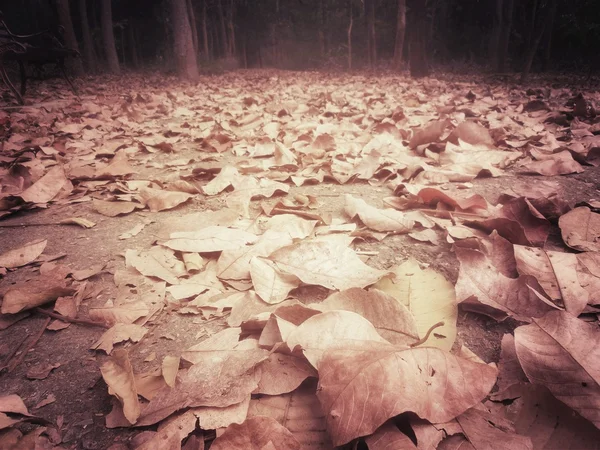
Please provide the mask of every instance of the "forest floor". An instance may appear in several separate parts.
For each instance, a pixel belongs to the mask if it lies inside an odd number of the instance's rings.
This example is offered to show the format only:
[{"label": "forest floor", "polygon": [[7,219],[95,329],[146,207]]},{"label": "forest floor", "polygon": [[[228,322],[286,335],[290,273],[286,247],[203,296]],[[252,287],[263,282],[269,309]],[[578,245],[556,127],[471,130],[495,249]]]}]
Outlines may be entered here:
[{"label": "forest floor", "polygon": [[[526,376],[512,381],[502,369],[515,344],[502,337],[560,310],[583,327],[597,319],[599,270],[580,255],[594,259],[600,228],[598,221],[600,124],[594,110],[598,89],[558,77],[537,79],[525,88],[510,78],[451,76],[414,80],[395,75],[299,73],[264,70],[205,76],[195,86],[157,75],[86,78],[78,81],[79,97],[66,91],[60,79],[32,85],[24,107],[17,107],[6,92],[6,108],[0,108],[0,270],[0,448],[199,449],[221,435],[211,448],[244,449],[331,448],[369,434],[405,410],[392,409],[379,422],[368,425],[348,419],[357,435],[329,423],[326,378],[335,350],[386,340],[414,351],[425,345],[477,367],[478,379],[494,366],[493,379],[479,393],[469,393],[486,413],[515,419],[486,398],[495,384],[497,392],[533,381],[532,371],[521,361]],[[447,436],[468,440],[476,447],[477,436],[459,414],[479,408],[462,400],[451,415],[429,415],[421,409],[407,408],[429,422],[409,420],[412,432],[403,431],[422,448],[435,448]],[[541,432],[513,425],[489,431],[529,442],[518,448],[543,448]],[[598,430],[578,416],[584,442],[598,442]],[[437,428],[429,446],[424,445],[425,424],[451,421],[455,425]],[[538,253],[563,255],[565,260],[552,271]],[[269,436],[262,444],[248,440],[257,426]],[[320,409],[310,379],[324,383]],[[265,397],[281,398],[285,407],[268,409]],[[576,288],[556,289],[563,282],[563,278],[578,281]],[[289,430],[249,418],[267,416]],[[65,322],[47,315],[48,311],[68,317]],[[294,401],[305,408],[293,418]],[[554,428],[555,438],[572,425]],[[571,221],[559,219],[573,213],[582,214]],[[361,407],[386,410],[381,403]],[[495,368],[499,363],[501,377],[496,384]],[[370,449],[384,448],[366,439]],[[460,367],[467,385],[469,370]],[[523,258],[523,248],[536,256]],[[591,339],[599,338],[594,324]]]}]

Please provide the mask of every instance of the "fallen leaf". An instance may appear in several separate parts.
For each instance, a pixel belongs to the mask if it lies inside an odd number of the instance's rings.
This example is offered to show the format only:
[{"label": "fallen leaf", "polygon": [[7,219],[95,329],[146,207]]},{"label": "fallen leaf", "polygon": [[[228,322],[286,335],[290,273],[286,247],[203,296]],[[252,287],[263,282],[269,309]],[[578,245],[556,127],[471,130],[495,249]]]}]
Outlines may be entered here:
[{"label": "fallen leaf", "polygon": [[205,430],[217,429],[227,427],[232,424],[241,424],[246,420],[251,397],[248,397],[240,403],[221,408],[217,407],[205,407],[193,408],[194,415],[199,418],[199,427]]},{"label": "fallen leaf", "polygon": [[342,310],[354,312],[362,316],[373,324],[379,335],[392,344],[401,345],[409,345],[419,340],[419,335],[415,319],[410,311],[394,297],[376,289],[372,289],[368,291],[358,288],[353,288],[330,295],[325,301],[308,305],[309,307],[323,311]]},{"label": "fallen leaf", "polygon": [[36,260],[43,252],[46,247],[48,240],[38,240],[26,244],[18,248],[6,252],[0,255],[0,267],[9,268],[17,268],[28,264]]},{"label": "fallen leaf", "polygon": [[569,406],[600,428],[600,357],[600,332],[596,325],[586,323],[565,312],[555,311],[547,314],[530,325],[518,327],[515,331],[515,346],[517,355],[524,372],[532,383],[546,386],[557,399]]},{"label": "fallen leaf", "polygon": [[294,391],[303,382],[309,377],[317,377],[317,373],[309,363],[302,359],[292,356],[276,353],[272,353],[267,360],[261,363],[258,367],[260,374],[260,380],[258,385],[253,394],[279,395]]},{"label": "fallen leaf", "polygon": [[109,329],[92,345],[91,349],[96,350],[103,350],[106,354],[110,355],[115,344],[129,340],[133,342],[139,342],[147,333],[149,330],[142,326],[134,324],[117,323]]},{"label": "fallen leaf", "polygon": [[168,191],[150,188],[144,188],[140,190],[139,194],[143,204],[147,206],[152,212],[157,212],[174,208],[194,197],[194,195],[188,193],[177,191]]},{"label": "fallen leaf", "polygon": [[108,386],[109,390],[109,394],[114,395],[119,401],[123,407],[123,412],[125,417],[131,424],[135,424],[139,418],[141,409],[138,397],[133,371],[127,350],[121,349],[117,349],[114,353],[108,360],[101,365],[100,369],[104,380]]},{"label": "fallen leaf", "polygon": [[236,250],[248,244],[254,244],[258,239],[255,234],[219,226],[209,226],[195,232],[175,232],[170,234],[170,239],[161,244],[167,247],[179,251],[204,253],[228,250]]},{"label": "fallen leaf", "polygon": [[131,202],[121,201],[107,201],[94,199],[92,203],[92,208],[97,212],[105,216],[111,217],[115,217],[121,215],[128,214],[134,211],[139,205],[135,203]]},{"label": "fallen leaf", "polygon": [[277,263],[264,258],[253,257],[250,262],[250,276],[257,295],[265,302],[271,304],[276,304],[284,301],[292,290],[301,284],[300,280],[294,275],[285,273],[278,269]]},{"label": "fallen leaf", "polygon": [[306,240],[278,250],[271,254],[269,259],[275,262],[282,272],[294,275],[307,284],[315,284],[331,289],[347,289],[353,287],[365,287],[374,283],[384,276],[387,272],[374,269],[364,264],[358,257],[354,251],[349,248],[341,240]]},{"label": "fallen leaf", "polygon": [[54,394],[49,394],[48,396],[35,405],[33,409],[39,409],[50,404],[54,403],[56,400],[56,398]]},{"label": "fallen leaf", "polygon": [[230,425],[221,436],[220,436],[211,444],[211,450],[301,450],[301,445],[289,431],[275,420],[269,417],[259,416],[248,418],[242,425],[234,424]]},{"label": "fallen leaf", "polygon": [[173,255],[173,252],[161,247],[155,247],[148,251],[140,252],[130,249],[125,252],[126,266],[134,268],[142,274],[146,276],[158,278],[174,285],[179,283],[178,277],[185,274],[185,265]]},{"label": "fallen leaf", "polygon": [[365,341],[388,343],[377,332],[376,328],[366,319],[357,313],[346,311],[328,311],[307,319],[289,334],[286,340],[287,345],[292,351],[298,346],[308,361],[316,368],[324,353],[329,349],[350,348],[357,346],[362,347]]},{"label": "fallen leaf", "polygon": [[59,362],[54,364],[50,364],[38,365],[31,368],[27,371],[26,376],[28,379],[35,380],[41,380],[47,378],[52,371],[62,365]]},{"label": "fallen leaf", "polygon": [[157,433],[150,439],[145,442],[141,445],[136,447],[136,450],[172,450],[176,448],[181,449],[181,442],[191,433],[196,429],[197,418],[192,411],[187,411],[169,418],[159,426]]},{"label": "fallen leaf", "polygon": [[357,216],[369,228],[378,231],[384,232],[407,233],[413,228],[414,222],[403,213],[394,209],[378,209],[367,204],[364,200],[354,198],[350,195],[346,193],[344,210],[347,215],[352,219]]},{"label": "fallen leaf", "polygon": [[365,442],[370,450],[412,450],[418,448],[405,433],[402,433],[393,423],[389,422],[380,427],[371,435],[365,438]]},{"label": "fallen leaf", "polygon": [[438,141],[444,133],[446,128],[450,124],[449,120],[445,120],[435,121],[430,124],[426,127],[414,133],[414,134],[410,141],[409,146],[412,149],[422,145],[427,144]]},{"label": "fallen leaf", "polygon": [[481,125],[473,121],[463,121],[448,135],[448,140],[453,143],[458,145],[460,140],[473,145],[480,145],[491,148],[494,147],[494,142],[488,129]]},{"label": "fallen leaf", "polygon": [[[327,425],[334,445],[342,445],[358,437],[371,434],[389,419],[399,414],[410,411],[433,423],[446,422],[461,414],[481,401],[490,391],[496,380],[496,369],[484,364],[478,364],[457,357],[437,348],[398,349],[384,344],[376,343],[364,351],[348,350],[333,350],[325,353],[318,367],[320,379],[317,394],[327,418]],[[403,389],[398,386],[408,387]]]},{"label": "fallen leaf", "polygon": [[179,371],[180,357],[170,356],[168,355],[163,358],[161,369],[162,367],[162,375],[168,387],[174,387],[178,371]]},{"label": "fallen leaf", "polygon": [[517,356],[515,346],[515,341],[513,335],[508,333],[503,336],[501,343],[501,347],[500,360],[498,366],[499,371],[497,384],[498,390],[490,397],[495,401],[501,401],[511,397],[512,393],[511,388],[522,385],[524,383],[530,383],[522,368]]},{"label": "fallen leaf", "polygon": [[58,224],[71,225],[76,225],[81,227],[87,229],[93,228],[96,224],[93,222],[89,220],[83,218],[77,217],[71,217],[73,218],[68,218],[60,220]]},{"label": "fallen leaf", "polygon": [[19,194],[19,195],[24,201],[39,204],[46,203],[54,199],[63,188],[69,182],[65,175],[63,167],[59,165],[57,165],[48,170],[48,171],[45,175],[28,188]]},{"label": "fallen leaf", "polygon": [[15,314],[53,301],[60,297],[72,295],[75,291],[74,289],[66,286],[66,280],[58,278],[51,273],[46,275],[42,275],[27,282],[15,284],[4,293],[3,301],[0,311],[4,314]]},{"label": "fallen leaf", "polygon": [[559,218],[559,224],[564,242],[570,247],[582,251],[600,251],[600,214],[594,213],[587,207],[577,207]]},{"label": "fallen leaf", "polygon": [[455,286],[457,299],[466,306],[498,320],[504,320],[508,315],[520,321],[530,322],[533,318],[540,317],[556,308],[549,300],[545,300],[540,293],[544,291],[535,278],[527,275],[520,276],[516,279],[508,278],[500,273],[483,253],[472,249],[456,247],[455,251],[460,263],[460,269],[458,279]]},{"label": "fallen leaf", "polygon": [[456,298],[453,285],[442,275],[431,269],[422,270],[416,260],[411,259],[393,269],[396,278],[384,278],[374,285],[375,288],[393,297],[411,312],[420,338],[424,338],[435,323],[443,322],[444,326],[436,328],[423,345],[432,346],[446,350],[451,350],[457,335],[456,324],[458,313]]}]

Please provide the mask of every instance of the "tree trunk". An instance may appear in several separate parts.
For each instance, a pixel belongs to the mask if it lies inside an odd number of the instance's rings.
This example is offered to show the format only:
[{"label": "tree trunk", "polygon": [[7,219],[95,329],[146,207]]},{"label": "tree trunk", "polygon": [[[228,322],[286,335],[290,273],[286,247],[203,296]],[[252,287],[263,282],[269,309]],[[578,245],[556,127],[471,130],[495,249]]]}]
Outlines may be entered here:
[{"label": "tree trunk", "polygon": [[538,16],[532,42],[527,51],[525,62],[520,81],[522,84],[526,82],[531,71],[534,59],[544,34],[548,27],[551,16],[555,13],[557,6],[557,0],[551,0],[550,4],[546,6],[545,11],[538,10],[537,15]]},{"label": "tree trunk", "polygon": [[[63,36],[66,46],[74,50],[79,51],[78,43],[76,38],[70,13],[69,2],[68,0],[56,0],[56,5],[60,24],[64,29],[64,36]],[[82,63],[80,58],[75,58],[72,63],[74,73],[79,76],[84,73]]]},{"label": "tree trunk", "polygon": [[237,53],[236,44],[234,18],[235,7],[234,0],[230,0],[229,10],[227,16],[227,26],[229,34],[228,35],[228,48],[229,56],[233,56]]},{"label": "tree trunk", "polygon": [[373,69],[377,61],[376,46],[375,19],[375,0],[364,0],[367,26],[367,38],[368,54],[369,66]]},{"label": "tree trunk", "polygon": [[137,45],[136,32],[134,22],[130,22],[128,26],[128,38],[130,50],[130,55],[133,67],[137,69],[139,66],[139,57]]},{"label": "tree trunk", "polygon": [[506,64],[508,57],[508,52],[512,30],[514,7],[514,0],[506,0],[505,4],[506,8],[503,15],[503,23],[499,41],[498,52],[498,62],[497,71],[501,73],[506,70]]},{"label": "tree trunk", "polygon": [[193,46],[195,54],[197,55],[199,50],[199,43],[195,13],[193,5],[192,0],[187,0],[187,10],[191,29]]},{"label": "tree trunk", "polygon": [[97,61],[92,39],[88,18],[86,0],[79,0],[79,6],[80,18],[83,42],[83,51],[84,61],[87,72],[92,73],[97,71]]},{"label": "tree trunk", "polygon": [[557,2],[553,2],[551,5],[551,9],[549,12],[549,18],[547,22],[546,33],[545,32],[546,38],[543,63],[543,70],[545,71],[549,69],[552,51],[552,37],[554,29],[554,25],[556,17],[557,8],[558,6]]},{"label": "tree trunk", "polygon": [[219,20],[220,21],[221,41],[223,53],[224,56],[228,56],[228,50],[229,46],[228,45],[227,34],[223,9],[222,2],[224,0],[217,0]]},{"label": "tree trunk", "polygon": [[498,71],[500,52],[500,42],[503,24],[504,20],[503,18],[504,0],[496,0],[495,3],[494,13],[492,34],[491,35],[489,49],[491,64],[494,70]]},{"label": "tree trunk", "polygon": [[353,18],[353,14],[352,1],[354,0],[349,0],[349,24],[347,32],[348,50],[348,70],[352,70],[352,40]]},{"label": "tree trunk", "polygon": [[106,59],[109,71],[114,74],[120,74],[120,68],[114,37],[111,0],[102,0],[101,7],[101,25]]},{"label": "tree trunk", "polygon": [[317,21],[318,25],[318,32],[319,52],[321,61],[324,61],[326,52],[325,47],[325,34],[324,11],[324,4],[325,0],[319,0],[319,6],[317,11],[318,19]]},{"label": "tree trunk", "polygon": [[428,33],[427,12],[427,8],[424,1],[419,1],[413,12],[414,17],[412,22],[414,26],[411,33],[410,40],[410,50],[409,54],[410,64],[410,72],[412,77],[424,77],[430,74],[427,56],[427,37]]},{"label": "tree trunk", "polygon": [[196,54],[194,50],[192,32],[188,15],[186,0],[170,0],[171,10],[171,17],[173,28],[173,44],[174,48],[175,64],[178,75],[192,81],[196,80],[199,75]]},{"label": "tree trunk", "polygon": [[202,7],[202,30],[204,50],[204,56],[207,61],[210,60],[209,39],[208,35],[207,14],[207,4],[206,4],[208,0],[203,0]]},{"label": "tree trunk", "polygon": [[398,0],[397,26],[395,43],[394,56],[394,68],[400,71],[401,67],[406,29],[406,0]]}]

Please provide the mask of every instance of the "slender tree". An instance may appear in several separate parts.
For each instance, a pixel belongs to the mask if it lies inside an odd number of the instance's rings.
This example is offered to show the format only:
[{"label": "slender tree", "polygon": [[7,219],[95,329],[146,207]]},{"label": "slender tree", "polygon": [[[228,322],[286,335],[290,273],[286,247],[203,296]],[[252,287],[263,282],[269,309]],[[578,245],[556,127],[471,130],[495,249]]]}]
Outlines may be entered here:
[{"label": "slender tree", "polygon": [[109,71],[114,74],[120,74],[120,68],[114,36],[112,13],[112,7],[111,0],[102,0],[101,7],[101,24],[104,47],[105,55]]},{"label": "slender tree", "polygon": [[503,14],[503,22],[499,40],[497,72],[505,72],[508,57],[508,53],[513,24],[514,4],[514,0],[505,0],[504,5],[506,7]]},{"label": "slender tree", "polygon": [[527,50],[524,67],[520,79],[521,83],[525,83],[529,77],[535,56],[537,52],[545,32],[547,31],[550,26],[551,19],[556,13],[556,9],[558,5],[558,0],[549,0],[544,9],[541,6],[537,11],[535,23],[535,28],[529,48]]},{"label": "slender tree", "polygon": [[222,4],[223,0],[217,0],[218,12],[220,25],[221,39],[222,48],[224,56],[229,56],[229,51],[228,53],[229,47],[227,37],[227,33],[225,21],[225,15],[223,10],[223,6]]},{"label": "slender tree", "polygon": [[[56,6],[60,24],[64,29],[64,38],[66,46],[74,50],[79,51],[78,43],[75,34],[71,17],[70,9],[68,0],[56,0]],[[72,63],[73,70],[76,75],[81,75],[84,73],[81,59],[77,58]]]},{"label": "slender tree", "polygon": [[236,47],[235,26],[234,22],[235,6],[234,0],[230,0],[229,5],[227,16],[228,43],[228,52],[229,56],[233,56],[237,53]]},{"label": "slender tree", "polygon": [[170,0],[171,12],[171,16],[173,27],[173,38],[175,62],[176,68],[179,75],[192,81],[197,79],[199,75],[196,54],[194,50],[192,32],[188,15],[186,0]]},{"label": "slender tree", "polygon": [[207,0],[202,0],[202,11],[201,15],[202,31],[203,39],[204,53],[204,57],[206,60],[210,60],[209,37],[207,19]]},{"label": "slender tree", "polygon": [[429,75],[429,68],[427,54],[427,38],[428,34],[427,5],[424,0],[417,0],[414,7],[411,22],[410,45],[409,49],[410,71],[412,77],[423,77]]},{"label": "slender tree", "polygon": [[376,41],[375,18],[375,0],[364,0],[365,13],[366,17],[367,31],[367,37],[368,57],[369,65],[372,69],[374,67],[377,61]]},{"label": "slender tree", "polygon": [[399,70],[401,67],[403,52],[405,38],[406,28],[406,0],[398,0],[397,24],[394,54],[394,66],[396,70]]},{"label": "slender tree", "polygon": [[195,53],[198,54],[199,48],[199,42],[195,12],[193,2],[192,0],[187,0],[187,8],[190,24],[192,35],[192,39]]},{"label": "slender tree", "polygon": [[81,27],[81,32],[83,40],[83,51],[85,67],[88,72],[96,72],[98,64],[96,55],[94,49],[87,12],[87,0],[79,0],[79,8]]},{"label": "slender tree", "polygon": [[349,23],[347,31],[347,36],[348,56],[348,69],[352,71],[352,40],[353,18],[353,0],[348,0],[349,18]]}]

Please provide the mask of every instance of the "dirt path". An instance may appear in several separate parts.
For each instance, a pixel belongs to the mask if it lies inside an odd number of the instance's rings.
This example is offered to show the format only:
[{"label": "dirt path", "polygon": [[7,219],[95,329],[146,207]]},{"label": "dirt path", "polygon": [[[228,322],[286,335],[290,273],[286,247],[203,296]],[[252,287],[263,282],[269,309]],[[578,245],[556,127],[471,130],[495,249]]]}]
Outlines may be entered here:
[{"label": "dirt path", "polygon": [[[339,223],[352,223],[344,210],[348,194],[382,210],[397,185],[405,182],[376,165],[365,179],[357,179],[357,151],[370,143],[386,159],[390,148],[404,141],[403,148],[436,169],[435,160],[452,128],[470,117],[486,126],[497,145],[507,152],[522,152],[549,147],[565,133],[559,125],[544,124],[538,111],[523,112],[523,106],[534,100],[546,103],[548,111],[560,111],[574,92],[556,88],[548,98],[549,83],[528,95],[522,88],[454,80],[415,82],[397,77],[336,76],[269,72],[244,72],[205,79],[195,88],[159,77],[85,80],[81,100],[67,96],[57,105],[0,113],[6,140],[1,162],[6,169],[13,150],[27,145],[41,146],[36,157],[26,153],[20,163],[29,169],[25,185],[56,163],[63,166],[73,188],[46,208],[18,211],[0,220],[0,254],[33,241],[48,240],[43,255],[65,255],[41,268],[50,272],[68,267],[70,272],[96,267],[76,318],[90,318],[89,312],[120,296],[113,277],[125,268],[125,252],[130,249],[145,253],[169,237],[169,231],[212,220],[207,211],[232,210],[244,216],[244,199],[240,209],[232,208],[231,195],[244,189],[230,186],[212,196],[202,190],[220,169],[236,167],[239,173],[269,179],[267,162],[288,157],[271,148],[273,139],[298,158],[296,165],[280,161],[270,170],[303,177],[284,181],[290,192],[258,197],[248,203],[247,229],[271,207],[282,200],[311,199],[311,207],[301,209],[315,217],[339,219]],[[108,358],[102,351],[89,350],[106,329],[73,323],[62,331],[46,331],[14,370],[0,374],[0,392],[19,394],[32,413],[49,421],[53,443],[62,447],[91,449],[124,448],[140,430],[133,428],[107,429],[105,422],[113,404],[99,368]],[[180,356],[184,350],[227,327],[227,315],[191,314],[184,301],[177,301],[167,293],[160,310],[141,319],[148,331],[139,343],[126,342],[115,347],[128,349],[134,373],[147,373],[159,367],[165,356]],[[582,173],[563,176],[519,175],[520,167],[510,164],[508,169],[498,169],[498,177],[475,177],[472,172],[458,172],[462,181],[423,177],[416,183],[434,187],[452,196],[480,195],[495,205],[500,194],[510,192],[521,195],[542,182],[550,182],[570,205],[599,198],[600,176],[595,167],[587,166]],[[352,245],[369,267],[388,271],[411,257],[438,272],[455,284],[460,268],[446,230],[435,228],[436,243],[419,241],[405,233],[381,235],[367,229]],[[519,324],[511,318],[501,323],[485,316],[459,310],[454,351],[465,345],[486,362],[499,362],[501,337]],[[134,180],[153,183],[154,189],[191,192],[188,201],[157,213],[143,207],[113,218],[99,213],[93,199],[138,203]],[[4,363],[21,343],[39,331],[47,317],[35,312],[0,332],[0,363]],[[433,150],[419,157],[420,148],[408,149],[412,134],[445,115],[452,120],[447,130],[431,140]],[[9,271],[0,281],[0,297],[17,284],[39,277],[40,262]],[[102,169],[121,154],[132,170],[101,176]],[[301,287],[295,296],[306,303],[329,294],[325,288],[303,292]],[[94,228],[55,224],[69,216],[94,221]],[[552,230],[545,249],[564,249],[558,229]],[[52,85],[42,85],[29,101],[43,102]],[[385,166],[398,175],[401,165],[410,168],[414,161],[388,162]],[[54,365],[52,371],[37,380],[34,371]],[[144,227],[133,237],[119,238],[137,226]],[[315,143],[315,138],[325,135],[326,144]],[[335,162],[348,164],[336,173]],[[305,138],[309,146],[291,145]],[[348,183],[338,183],[347,169]],[[49,398],[55,400],[39,408],[34,407]],[[477,163],[500,166],[492,160]],[[504,123],[505,136],[497,134]],[[212,260],[219,254],[202,254]],[[272,176],[272,182],[286,178]]]}]

